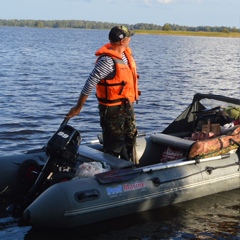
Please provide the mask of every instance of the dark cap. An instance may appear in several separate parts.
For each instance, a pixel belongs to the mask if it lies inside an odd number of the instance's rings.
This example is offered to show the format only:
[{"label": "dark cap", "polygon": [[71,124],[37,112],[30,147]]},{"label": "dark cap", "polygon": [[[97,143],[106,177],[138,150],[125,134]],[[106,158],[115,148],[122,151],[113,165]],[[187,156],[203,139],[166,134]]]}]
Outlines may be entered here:
[{"label": "dark cap", "polygon": [[116,26],[111,29],[109,33],[109,40],[112,42],[117,42],[125,38],[125,37],[129,37],[134,35],[134,31],[130,30],[126,27],[122,25],[118,26]]}]

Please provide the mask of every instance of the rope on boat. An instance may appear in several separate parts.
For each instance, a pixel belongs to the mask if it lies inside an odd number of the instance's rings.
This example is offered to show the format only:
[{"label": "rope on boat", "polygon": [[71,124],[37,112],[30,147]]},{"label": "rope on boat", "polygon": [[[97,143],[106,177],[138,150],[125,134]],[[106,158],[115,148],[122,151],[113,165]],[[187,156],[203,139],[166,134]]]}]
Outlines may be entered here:
[{"label": "rope on boat", "polygon": [[[216,167],[206,167],[204,170],[191,174],[177,178],[169,180],[163,181],[162,182],[159,178],[158,180],[155,178],[151,179],[152,181],[156,183],[158,182],[159,184],[168,183],[174,181],[181,180],[186,178],[191,177],[195,175],[200,174],[204,172],[206,172],[210,175],[211,175],[213,170],[225,168],[233,166],[238,165],[240,166],[240,159],[239,161],[234,163],[222,166]],[[238,170],[239,172],[239,169]]]}]

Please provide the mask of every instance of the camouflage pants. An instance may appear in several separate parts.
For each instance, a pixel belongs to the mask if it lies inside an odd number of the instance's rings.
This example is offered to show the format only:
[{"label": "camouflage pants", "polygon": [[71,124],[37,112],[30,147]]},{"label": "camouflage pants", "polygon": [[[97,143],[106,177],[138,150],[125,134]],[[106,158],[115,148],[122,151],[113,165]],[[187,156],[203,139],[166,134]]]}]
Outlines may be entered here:
[{"label": "camouflage pants", "polygon": [[136,141],[137,130],[136,126],[135,115],[133,105],[127,103],[122,105],[116,106],[112,106],[108,107],[100,104],[99,105],[100,124],[102,128],[103,140],[103,148],[104,152],[106,152],[116,156],[119,156],[124,159],[130,160],[132,151]]}]

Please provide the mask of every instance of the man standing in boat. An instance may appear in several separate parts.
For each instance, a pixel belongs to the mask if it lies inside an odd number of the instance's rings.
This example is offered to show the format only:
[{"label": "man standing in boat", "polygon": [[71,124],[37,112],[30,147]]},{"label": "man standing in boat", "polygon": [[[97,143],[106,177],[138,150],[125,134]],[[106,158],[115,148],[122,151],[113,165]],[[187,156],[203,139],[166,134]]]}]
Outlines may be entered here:
[{"label": "man standing in boat", "polygon": [[133,103],[138,100],[140,93],[138,90],[138,76],[135,62],[131,50],[129,46],[131,38],[134,34],[134,32],[121,25],[112,28],[109,33],[109,40],[110,42],[101,47],[95,54],[98,58],[94,68],[85,83],[77,102],[76,106],[72,107],[66,116],[68,119],[79,114],[84,104],[93,88],[96,87],[96,94],[99,104],[98,106],[100,118],[100,124],[102,128],[103,142],[103,151],[118,157],[128,160],[133,160],[133,151],[136,140],[137,132]]}]

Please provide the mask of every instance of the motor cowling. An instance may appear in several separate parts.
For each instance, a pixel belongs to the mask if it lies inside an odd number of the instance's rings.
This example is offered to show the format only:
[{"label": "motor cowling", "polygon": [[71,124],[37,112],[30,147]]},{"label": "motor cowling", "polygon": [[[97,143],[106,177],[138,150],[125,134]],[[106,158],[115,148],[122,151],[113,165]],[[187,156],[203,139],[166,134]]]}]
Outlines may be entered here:
[{"label": "motor cowling", "polygon": [[53,157],[59,161],[63,163],[75,162],[75,161],[77,157],[78,149],[81,142],[81,136],[80,132],[69,125],[62,125],[58,130],[51,138],[48,142],[46,146],[46,151],[47,155]]}]

